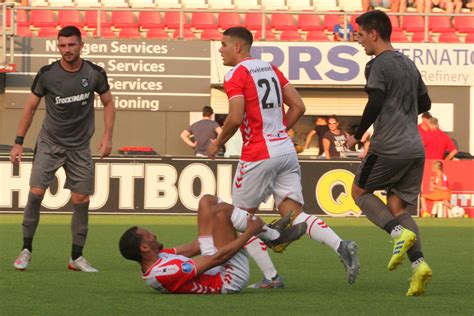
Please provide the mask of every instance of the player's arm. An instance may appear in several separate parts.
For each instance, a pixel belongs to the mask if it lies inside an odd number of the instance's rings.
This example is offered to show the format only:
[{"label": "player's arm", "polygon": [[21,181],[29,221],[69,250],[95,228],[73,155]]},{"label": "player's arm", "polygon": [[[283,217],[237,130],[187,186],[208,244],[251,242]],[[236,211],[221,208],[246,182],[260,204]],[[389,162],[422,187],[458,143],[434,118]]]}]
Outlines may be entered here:
[{"label": "player's arm", "polygon": [[306,138],[305,145],[305,149],[308,149],[310,146],[312,139],[316,133],[315,129],[311,130],[308,134]]},{"label": "player's arm", "polygon": [[431,101],[427,93],[418,97],[418,114],[420,114],[430,110],[431,108]]},{"label": "player's arm", "polygon": [[264,223],[259,217],[249,216],[247,223],[247,229],[240,236],[218,250],[214,255],[210,256],[203,256],[193,260],[194,261],[198,274],[206,271],[212,268],[224,263],[234,256],[248,241],[252,236],[256,235],[262,231]]},{"label": "player's arm", "polygon": [[379,115],[381,111],[383,104],[385,100],[385,95],[383,91],[377,89],[373,89],[368,91],[368,101],[365,108],[359,125],[354,135],[355,140],[360,140],[364,134],[375,121]]},{"label": "player's arm", "polygon": [[283,98],[284,102],[289,108],[286,114],[287,126],[287,130],[291,129],[296,123],[300,117],[304,114],[306,110],[305,106],[301,97],[297,91],[292,85],[288,83],[287,85],[283,87]]},{"label": "player's arm", "polygon": [[112,137],[115,118],[115,109],[111,92],[110,90],[100,95],[101,101],[104,107],[103,111],[104,113],[104,133],[101,142],[99,146],[100,156],[101,158],[109,156],[112,150]]},{"label": "player's arm", "polygon": [[189,243],[181,245],[175,247],[176,254],[178,255],[182,255],[190,258],[192,257],[200,254],[200,248],[198,240],[197,239]]},{"label": "player's arm", "polygon": [[181,134],[180,133],[180,138],[182,139],[184,143],[188,145],[189,147],[194,148],[196,147],[196,143],[191,141],[190,139],[191,133],[187,130],[183,130]]},{"label": "player's arm", "polygon": [[243,96],[237,96],[229,99],[229,113],[225,121],[223,126],[222,131],[217,138],[215,142],[211,143],[208,147],[208,155],[210,158],[214,158],[220,147],[224,145],[235,133],[239,128],[242,123],[244,115],[245,107],[245,100]]},{"label": "player's arm", "polygon": [[325,154],[326,159],[330,159],[330,140],[326,138],[323,138],[322,144],[323,142],[324,156]]},{"label": "player's arm", "polygon": [[17,165],[21,158],[23,151],[23,141],[31,125],[33,118],[38,107],[41,99],[40,97],[32,93],[31,93],[27,101],[23,110],[16,136],[15,143],[12,148],[10,154],[10,159],[13,164]]},{"label": "player's arm", "polygon": [[455,149],[450,152],[449,153],[446,157],[445,160],[452,160],[458,152],[458,151],[459,150]]}]

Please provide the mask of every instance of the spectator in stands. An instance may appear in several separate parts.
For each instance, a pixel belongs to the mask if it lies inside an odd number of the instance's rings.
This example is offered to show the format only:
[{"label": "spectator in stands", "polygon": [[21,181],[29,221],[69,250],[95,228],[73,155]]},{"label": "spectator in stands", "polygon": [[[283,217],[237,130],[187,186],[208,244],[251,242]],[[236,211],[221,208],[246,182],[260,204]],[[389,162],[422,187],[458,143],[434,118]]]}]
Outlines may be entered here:
[{"label": "spectator in stands", "polygon": [[[353,37],[354,29],[352,25],[352,24],[347,21],[347,28],[345,28],[345,18],[344,14],[339,15],[339,19],[338,23],[334,25],[333,31],[334,37],[336,41],[350,41],[352,42],[354,38]],[[342,9],[341,12],[345,12]]]},{"label": "spectator in stands", "polygon": [[318,155],[321,156],[324,152],[323,143],[322,141],[325,134],[325,133],[329,131],[328,125],[327,122],[327,118],[323,116],[318,116],[314,122],[315,126],[308,134],[306,138],[305,145],[304,149],[309,149],[312,139],[316,134],[318,138],[318,147],[319,151]]},{"label": "spectator in stands", "polygon": [[[454,143],[448,135],[439,129],[438,121],[435,117],[429,118],[430,133],[429,131],[427,142],[425,146],[426,159],[436,159],[441,160],[443,159],[448,160],[452,160],[458,152]],[[448,155],[444,158],[447,151]]]},{"label": "spectator in stands", "polygon": [[429,111],[422,113],[421,117],[422,121],[421,124],[418,125],[418,129],[424,145],[424,146],[426,150],[426,146],[428,139],[428,135],[430,131],[429,122],[430,118],[432,118],[432,116]]},{"label": "spectator in stands", "polygon": [[329,131],[324,134],[323,141],[324,154],[327,159],[338,157],[346,158],[346,144],[347,138],[345,134],[339,127],[339,119],[334,115],[328,118],[328,123]]},{"label": "spectator in stands", "polygon": [[[195,155],[199,157],[207,157],[207,149],[210,143],[215,140],[222,130],[219,124],[212,119],[213,111],[212,107],[208,106],[203,106],[202,113],[203,119],[193,124],[186,129],[182,131],[180,136],[183,141],[189,146],[195,150]],[[193,135],[194,141],[189,138]]]},{"label": "spectator in stands", "polygon": [[446,13],[450,14],[455,13],[460,13],[463,5],[462,0],[430,0],[432,1],[427,0],[425,3],[425,12],[428,13],[432,12],[433,7],[434,8],[438,8],[443,9]]},{"label": "spectator in stands", "polygon": [[429,193],[422,194],[421,201],[421,217],[429,217],[431,213],[427,211],[427,200],[434,202],[443,202],[443,204],[446,208],[450,209],[454,206],[450,203],[451,197],[451,192],[449,188],[449,184],[448,179],[443,169],[443,163],[438,160],[434,160],[432,166],[434,176],[430,177]]},{"label": "spectator in stands", "polygon": [[362,0],[362,5],[363,11],[370,11],[370,7],[377,8],[383,8],[388,9],[393,12],[398,12],[400,7],[400,0]]},{"label": "spectator in stands", "polygon": [[425,1],[432,1],[430,0],[400,0],[400,13],[402,13],[407,12],[407,8],[410,7],[416,8],[416,9],[419,13],[423,13],[425,9]]},{"label": "spectator in stands", "polygon": [[474,11],[474,0],[463,0],[463,8],[466,8],[471,10],[471,12]]}]

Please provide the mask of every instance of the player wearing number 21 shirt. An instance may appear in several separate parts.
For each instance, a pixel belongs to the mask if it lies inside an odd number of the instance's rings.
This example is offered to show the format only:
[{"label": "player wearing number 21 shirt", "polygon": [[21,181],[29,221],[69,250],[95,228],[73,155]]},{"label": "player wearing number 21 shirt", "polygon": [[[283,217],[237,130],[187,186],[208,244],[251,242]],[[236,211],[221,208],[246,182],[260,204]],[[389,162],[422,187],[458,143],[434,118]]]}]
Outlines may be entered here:
[{"label": "player wearing number 21 shirt", "polygon": [[[221,146],[240,128],[243,140],[242,154],[234,178],[232,189],[232,204],[253,213],[265,201],[272,195],[281,216],[285,215],[294,210],[293,224],[304,222],[308,224],[307,234],[311,239],[319,241],[331,247],[342,260],[347,271],[349,283],[353,283],[359,271],[356,243],[351,241],[344,241],[322,220],[303,211],[304,203],[301,182],[301,171],[294,146],[287,132],[305,112],[305,106],[299,94],[277,67],[267,62],[251,57],[250,51],[253,40],[252,34],[244,27],[232,27],[223,32],[222,47],[218,50],[223,58],[224,65],[233,67],[224,77],[224,87],[229,103],[229,112],[220,135],[208,148],[208,157],[213,158]],[[267,261],[259,241],[247,243],[246,249],[264,272],[264,278],[258,287],[277,287],[278,276],[269,259]],[[288,107],[286,113],[283,104]]]}]

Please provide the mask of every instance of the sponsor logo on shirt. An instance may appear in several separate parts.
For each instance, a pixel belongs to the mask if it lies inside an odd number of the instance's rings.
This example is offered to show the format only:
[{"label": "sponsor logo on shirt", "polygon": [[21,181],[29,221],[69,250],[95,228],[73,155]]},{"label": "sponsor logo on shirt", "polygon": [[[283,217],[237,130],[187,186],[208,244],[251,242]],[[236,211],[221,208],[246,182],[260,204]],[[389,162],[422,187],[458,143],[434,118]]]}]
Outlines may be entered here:
[{"label": "sponsor logo on shirt", "polygon": [[182,265],[182,270],[184,273],[188,273],[192,272],[193,268],[192,264],[191,264],[188,262],[184,262]]},{"label": "sponsor logo on shirt", "polygon": [[81,84],[84,88],[88,86],[89,84],[89,83],[87,78],[82,78],[81,80]]},{"label": "sponsor logo on shirt", "polygon": [[56,104],[64,104],[82,101],[88,99],[90,95],[90,92],[86,92],[81,94],[67,97],[62,98],[60,97],[56,97],[55,100]]}]

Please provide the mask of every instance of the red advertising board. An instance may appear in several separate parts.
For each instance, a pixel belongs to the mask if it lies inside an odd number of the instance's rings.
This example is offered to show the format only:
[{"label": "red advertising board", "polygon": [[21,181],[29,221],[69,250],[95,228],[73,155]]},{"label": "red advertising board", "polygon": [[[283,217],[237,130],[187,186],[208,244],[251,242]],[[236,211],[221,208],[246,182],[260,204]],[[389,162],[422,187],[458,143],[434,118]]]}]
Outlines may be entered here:
[{"label": "red advertising board", "polygon": [[[474,217],[474,160],[447,161],[442,161],[444,169],[444,174],[448,177],[449,187],[451,191],[451,204],[459,206],[463,208],[469,217]],[[425,165],[422,188],[422,193],[429,193],[429,187],[430,179],[434,174],[432,167],[434,160],[426,160]],[[428,203],[428,212],[431,212],[432,203]]]}]

